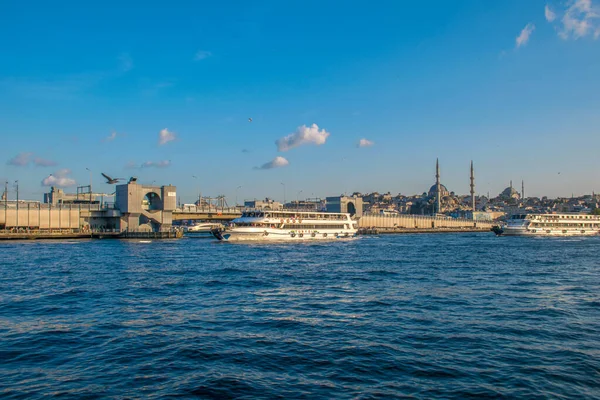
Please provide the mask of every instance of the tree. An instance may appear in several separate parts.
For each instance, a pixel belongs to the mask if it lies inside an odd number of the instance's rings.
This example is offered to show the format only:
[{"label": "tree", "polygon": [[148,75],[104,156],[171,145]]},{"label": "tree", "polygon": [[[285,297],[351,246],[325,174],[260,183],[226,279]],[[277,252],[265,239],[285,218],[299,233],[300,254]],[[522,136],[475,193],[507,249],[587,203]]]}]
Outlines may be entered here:
[{"label": "tree", "polygon": [[593,215],[600,215],[600,208],[597,208],[595,209],[590,213]]}]

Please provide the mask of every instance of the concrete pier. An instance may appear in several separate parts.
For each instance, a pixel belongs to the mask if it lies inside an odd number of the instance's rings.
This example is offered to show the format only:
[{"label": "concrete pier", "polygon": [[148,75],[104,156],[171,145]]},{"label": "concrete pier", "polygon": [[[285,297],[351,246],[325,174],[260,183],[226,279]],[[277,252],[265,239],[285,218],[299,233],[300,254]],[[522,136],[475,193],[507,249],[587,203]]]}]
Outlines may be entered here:
[{"label": "concrete pier", "polygon": [[404,214],[394,215],[366,214],[359,219],[359,227],[364,229],[373,228],[381,232],[386,231],[408,232],[417,230],[421,230],[447,232],[451,229],[455,229],[460,231],[473,230],[490,230],[493,225],[493,221],[477,221],[470,219],[459,219],[447,217],[435,216],[428,216]]}]

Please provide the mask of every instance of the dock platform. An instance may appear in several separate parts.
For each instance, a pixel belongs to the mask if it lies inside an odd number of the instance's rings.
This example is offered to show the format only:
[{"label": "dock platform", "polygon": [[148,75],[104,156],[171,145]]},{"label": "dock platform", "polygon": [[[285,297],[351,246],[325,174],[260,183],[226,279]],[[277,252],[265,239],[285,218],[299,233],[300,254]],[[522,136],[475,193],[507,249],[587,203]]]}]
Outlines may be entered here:
[{"label": "dock platform", "polygon": [[37,231],[33,232],[0,232],[0,241],[5,240],[54,240],[77,239],[178,239],[183,237],[183,233],[178,231],[158,232],[72,232],[51,232]]}]

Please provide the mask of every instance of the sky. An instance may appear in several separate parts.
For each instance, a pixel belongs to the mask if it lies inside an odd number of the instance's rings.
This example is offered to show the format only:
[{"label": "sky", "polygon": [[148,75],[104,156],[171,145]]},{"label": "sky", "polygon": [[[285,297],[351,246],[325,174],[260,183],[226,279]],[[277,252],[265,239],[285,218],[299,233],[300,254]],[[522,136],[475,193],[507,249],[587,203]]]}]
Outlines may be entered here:
[{"label": "sky", "polygon": [[477,194],[495,196],[512,182],[517,188],[524,179],[526,196],[572,196],[599,192],[600,104],[600,0],[537,1],[507,0],[474,1],[380,2],[303,1],[157,2],[106,1],[90,5],[79,1],[6,1],[0,3],[0,181],[9,182],[10,198],[14,198],[14,181],[19,181],[19,198],[40,200],[52,185],[74,193],[77,185],[93,184],[94,192],[114,193],[100,173],[121,179],[136,176],[141,184],[176,184],[180,203],[191,203],[199,196],[225,195],[230,205],[245,199],[270,197],[281,201],[373,191],[410,195],[426,192],[435,180],[435,160],[439,157],[442,183],[457,194],[468,194],[470,161],[474,162]]}]

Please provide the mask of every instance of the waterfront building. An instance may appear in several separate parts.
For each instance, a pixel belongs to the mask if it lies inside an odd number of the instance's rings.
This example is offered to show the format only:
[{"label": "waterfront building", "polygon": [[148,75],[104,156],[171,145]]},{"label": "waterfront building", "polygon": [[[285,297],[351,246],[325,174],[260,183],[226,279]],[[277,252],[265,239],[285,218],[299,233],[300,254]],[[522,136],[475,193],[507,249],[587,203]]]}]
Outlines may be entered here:
[{"label": "waterfront building", "polygon": [[265,198],[264,200],[244,200],[244,207],[253,209],[274,210],[283,210],[283,204],[274,200],[269,198]]},{"label": "waterfront building", "polygon": [[363,213],[363,201],[362,197],[354,196],[343,196],[326,197],[326,208],[327,212],[344,213],[348,213],[352,216],[362,217]]},{"label": "waterfront building", "polygon": [[99,204],[97,197],[98,195],[94,194],[89,191],[89,186],[83,186],[77,187],[77,193],[65,193],[63,189],[52,186],[50,192],[44,194],[44,203],[53,205],[62,204]]}]

